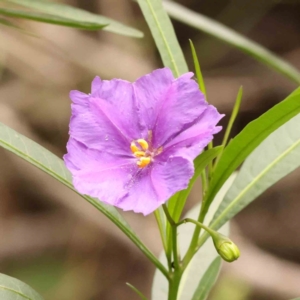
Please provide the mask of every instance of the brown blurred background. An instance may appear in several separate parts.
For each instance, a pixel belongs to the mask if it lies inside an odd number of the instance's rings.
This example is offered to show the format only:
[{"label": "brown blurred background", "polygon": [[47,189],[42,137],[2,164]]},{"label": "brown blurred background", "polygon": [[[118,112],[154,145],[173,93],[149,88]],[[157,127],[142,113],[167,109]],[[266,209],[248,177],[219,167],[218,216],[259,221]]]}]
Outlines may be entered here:
[{"label": "brown blurred background", "polygon": [[[154,268],[120,231],[85,201],[51,178],[8,152],[0,148],[0,272],[16,277],[30,284],[48,300],[134,300],[139,298],[124,284],[128,281],[150,297],[151,284]],[[66,3],[110,17],[145,31],[145,39],[133,39],[101,31],[89,32],[32,22],[19,21],[29,34],[0,26],[0,121],[38,142],[61,157],[65,153],[70,113],[69,91],[75,88],[89,93],[91,81],[95,75],[107,78],[117,77],[132,80],[162,65],[146,24],[137,5],[129,0],[67,0]],[[300,296],[300,216],[299,186],[300,172],[296,171],[269,190],[236,217],[232,223],[232,237],[241,248],[242,256],[237,263],[223,265],[223,271],[209,300],[283,300]],[[175,29],[191,70],[193,70],[188,38],[194,41],[201,63],[208,91],[208,100],[227,116],[221,123],[226,126],[239,86],[244,85],[244,97],[240,114],[233,130],[234,136],[250,121],[287,96],[297,85],[236,50],[187,26],[174,22]],[[300,69],[300,0],[266,0],[216,0],[212,1],[180,0],[179,3],[219,21],[267,47]],[[125,217],[148,246],[158,255],[162,247],[153,216],[145,217],[125,212]],[[187,206],[192,207],[200,198],[201,186],[196,186]],[[216,139],[218,143],[222,139],[221,133]]]}]

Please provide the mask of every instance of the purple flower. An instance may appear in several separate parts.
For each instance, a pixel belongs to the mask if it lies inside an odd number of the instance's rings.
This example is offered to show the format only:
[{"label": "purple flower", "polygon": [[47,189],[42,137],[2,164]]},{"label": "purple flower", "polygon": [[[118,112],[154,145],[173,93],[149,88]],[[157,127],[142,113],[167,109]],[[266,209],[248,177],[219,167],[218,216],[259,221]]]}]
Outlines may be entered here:
[{"label": "purple flower", "polygon": [[88,95],[78,91],[71,91],[70,96],[72,100],[72,115],[70,123],[70,138],[67,145],[68,152],[64,157],[67,168],[71,171],[75,188],[81,193],[95,197],[106,203],[119,207],[126,211],[131,210],[147,215],[164,203],[176,192],[186,188],[194,172],[193,160],[213,138],[213,135],[222,129],[216,125],[222,117],[213,106],[207,104],[195,81],[191,79],[194,73],[186,73],[175,80],[169,68],[162,68],[142,77],[133,83],[118,79],[107,81],[96,77],[92,83],[92,92]]}]

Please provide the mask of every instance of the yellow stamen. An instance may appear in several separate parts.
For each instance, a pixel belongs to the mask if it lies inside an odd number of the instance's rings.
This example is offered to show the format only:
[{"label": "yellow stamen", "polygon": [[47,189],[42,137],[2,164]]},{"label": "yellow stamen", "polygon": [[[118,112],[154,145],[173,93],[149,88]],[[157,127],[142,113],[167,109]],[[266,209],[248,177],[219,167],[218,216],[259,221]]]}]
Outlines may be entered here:
[{"label": "yellow stamen", "polygon": [[145,152],[143,151],[137,151],[133,153],[135,155],[133,156],[140,157],[144,157],[145,156]]},{"label": "yellow stamen", "polygon": [[130,146],[130,148],[133,154],[134,153],[140,151],[140,150],[133,141]]},{"label": "yellow stamen", "polygon": [[144,151],[147,150],[148,150],[149,146],[147,142],[148,141],[146,141],[143,139],[138,139],[137,141],[140,146],[141,146]]},{"label": "yellow stamen", "polygon": [[138,167],[142,168],[146,167],[151,161],[151,158],[149,157],[141,157],[139,161],[137,163]]}]

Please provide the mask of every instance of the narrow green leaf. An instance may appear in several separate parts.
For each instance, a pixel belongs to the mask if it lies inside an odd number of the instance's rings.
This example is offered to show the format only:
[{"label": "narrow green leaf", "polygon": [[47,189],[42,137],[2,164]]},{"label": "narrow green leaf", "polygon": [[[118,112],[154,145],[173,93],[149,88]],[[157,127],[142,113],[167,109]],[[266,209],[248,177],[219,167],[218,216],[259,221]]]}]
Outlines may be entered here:
[{"label": "narrow green leaf", "polygon": [[206,204],[208,208],[215,196],[226,180],[230,175],[261,142],[275,130],[300,112],[300,88],[298,88],[283,101],[276,105],[258,118],[247,125],[236,137],[231,140],[225,149],[214,172],[214,175],[206,195]]},{"label": "narrow green leaf", "polygon": [[135,287],[129,283],[126,283],[126,285],[132,289],[142,300],[147,300],[147,298]]},{"label": "narrow green leaf", "polygon": [[183,23],[200,30],[231,45],[257,60],[270,67],[299,84],[300,82],[300,72],[294,67],[291,64],[277,56],[270,51],[233,30],[218,22],[205,16],[188,9],[177,3],[165,0],[163,4],[168,14],[173,18]]},{"label": "narrow green leaf", "polygon": [[63,18],[68,20],[72,20],[75,24],[76,22],[83,23],[89,23],[96,24],[102,26],[106,26],[102,29],[112,32],[127,36],[138,37],[138,38],[143,37],[143,33],[138,30],[122,24],[106,17],[102,16],[74,7],[59,3],[56,3],[44,0],[0,0],[0,1],[5,2],[12,3],[35,10],[35,11],[44,13],[59,18]]},{"label": "narrow green leaf", "polygon": [[[230,135],[233,125],[238,114],[240,107],[243,93],[243,89],[242,86],[241,86],[238,92],[238,93],[231,116],[229,121],[223,138],[222,145],[224,147],[227,145],[228,139]],[[217,165],[222,153],[220,153],[217,158],[215,163],[215,167]]]},{"label": "narrow green leaf", "polygon": [[197,288],[191,300],[203,300],[207,299],[208,295],[216,280],[218,276],[222,260],[221,257],[217,257],[211,264],[201,279]]},{"label": "narrow green leaf", "polygon": [[[195,255],[183,275],[179,289],[178,300],[184,300],[191,299],[206,271],[214,260],[219,256],[215,248],[211,239],[209,239]],[[168,282],[157,270],[154,276],[152,290],[152,300],[168,300]],[[182,256],[186,253],[192,238],[195,227],[195,224],[187,223],[178,227],[178,237],[180,252]],[[206,226],[210,222],[225,194],[235,178],[235,174],[228,179],[216,197],[216,201],[212,205],[207,215],[205,222]],[[200,205],[197,205],[189,211],[185,217],[197,219],[200,209]],[[227,223],[218,231],[227,236],[229,233],[229,224]],[[161,262],[166,265],[166,259],[164,253],[161,253],[160,258]]]},{"label": "narrow green leaf", "polygon": [[222,145],[225,147],[227,143],[232,127],[237,116],[239,111],[243,94],[243,90],[242,85],[239,89],[238,93],[234,106],[230,119],[223,138]]},{"label": "narrow green leaf", "polygon": [[62,160],[49,151],[33,141],[18,133],[4,124],[0,123],[0,146],[12,152],[53,177],[83,197],[87,201],[95,207],[113,222],[116,226],[120,228],[124,233],[148,258],[150,260],[167,276],[167,271],[154,255],[141,241],[122,217],[113,206],[107,205],[94,198],[79,194],[74,188],[72,184],[72,178],[70,173],[65,166]]},{"label": "narrow green leaf", "polygon": [[276,182],[300,166],[300,113],[271,134],[252,152],[243,165],[231,187],[226,194],[215,215],[211,223],[211,227],[217,229],[230,219]]},{"label": "narrow green leaf", "polygon": [[29,286],[21,281],[12,277],[2,274],[0,274],[0,299],[3,300],[43,300],[43,298],[35,291]]},{"label": "narrow green leaf", "polygon": [[162,4],[162,0],[137,0],[140,7],[151,31],[153,37],[155,41],[163,62],[165,66],[170,68],[175,76],[177,77],[184,73],[188,72],[188,68],[181,49],[176,36],[171,22],[167,14],[164,9]]},{"label": "narrow green leaf", "polygon": [[81,29],[96,30],[102,29],[102,28],[106,26],[107,25],[101,25],[94,23],[76,21],[69,19],[54,16],[46,14],[32,12],[12,9],[0,8],[0,15],[4,15],[6,16],[27,19],[41,22],[48,23],[58,25],[60,25],[77,28]]},{"label": "narrow green leaf", "polygon": [[164,249],[167,253],[168,248],[167,245],[166,228],[166,219],[165,214],[162,208],[162,206],[159,207],[159,208],[154,211],[156,212],[154,212],[157,223],[160,233]]},{"label": "narrow green leaf", "polygon": [[202,74],[200,65],[196,51],[193,43],[192,40],[189,40],[192,53],[195,70],[196,75],[199,87],[199,88],[205,96],[206,99],[207,97],[206,88],[205,86],[204,79]]}]

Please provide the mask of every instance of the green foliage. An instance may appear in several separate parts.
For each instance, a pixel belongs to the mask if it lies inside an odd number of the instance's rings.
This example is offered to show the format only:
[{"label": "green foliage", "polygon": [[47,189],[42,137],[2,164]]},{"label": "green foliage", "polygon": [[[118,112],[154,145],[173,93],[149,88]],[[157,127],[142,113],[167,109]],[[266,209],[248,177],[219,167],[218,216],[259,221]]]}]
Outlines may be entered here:
[{"label": "green foliage", "polygon": [[168,16],[163,7],[161,0],[137,0],[138,3],[142,11],[150,29],[153,37],[155,41],[165,67],[169,67],[172,71],[175,77],[177,77],[184,73],[188,72],[187,64],[186,63],[182,51],[180,47],[171,22]]},{"label": "green foliage", "polygon": [[0,299],[5,300],[43,300],[43,298],[29,286],[21,281],[12,277],[2,274],[0,274]]},{"label": "green foliage", "polygon": [[[178,300],[192,299],[194,293],[207,270],[215,259],[219,256],[214,246],[213,242],[210,238],[195,255],[183,275],[179,289],[179,293]],[[152,290],[152,300],[166,300],[168,295],[168,284],[166,279],[157,271],[155,272]],[[186,223],[178,227],[179,248],[182,256],[186,253],[192,238],[195,225],[190,223]],[[219,192],[207,215],[205,224],[208,224],[211,220],[223,198],[225,194],[231,185],[235,177],[235,173],[227,181]],[[189,211],[185,217],[197,219],[197,215],[200,209],[200,205],[198,205]],[[227,223],[218,231],[225,235],[229,235],[229,224]],[[166,259],[164,253],[161,253],[160,258],[162,263],[166,264]]]},{"label": "green foliage", "polygon": [[185,204],[188,196],[189,195],[196,180],[200,175],[204,168],[215,158],[220,154],[223,148],[222,146],[219,146],[205,151],[198,156],[194,161],[194,165],[195,171],[193,176],[189,183],[189,184],[188,188],[177,193],[170,199],[168,203],[168,207],[169,211],[175,222],[178,222]]},{"label": "green foliage", "polygon": [[[0,124],[0,146],[12,152],[53,177],[77,193],[72,184],[72,180],[70,172],[66,168],[62,160],[49,151],[44,148],[33,141],[23,136],[7,126],[1,123]],[[113,206],[107,205],[91,197],[80,195],[86,200],[106,216],[117,226],[122,230],[125,235],[129,237],[134,244],[160,269],[166,274],[168,273],[151,251],[143,244],[126,222]]]},{"label": "green foliage", "polygon": [[0,15],[4,15],[6,16],[27,19],[42,22],[59,25],[71,27],[75,28],[92,30],[96,30],[104,28],[107,24],[100,25],[100,24],[86,22],[74,21],[75,20],[59,17],[53,16],[46,14],[39,13],[19,10],[3,8],[0,8]]},{"label": "green foliage", "polygon": [[141,38],[143,33],[133,28],[127,26],[103,16],[91,13],[78,8],[58,3],[56,3],[44,0],[0,0],[0,2],[11,3],[32,9],[35,12],[18,11],[19,17],[23,14],[23,17],[29,18],[44,22],[74,27],[94,30],[101,28],[105,30],[123,35]]},{"label": "green foliage", "polygon": [[211,264],[201,279],[197,288],[191,300],[203,300],[207,299],[207,297],[217,278],[221,265],[222,259],[218,256]]},{"label": "green foliage", "polygon": [[211,227],[218,229],[225,223],[250,203],[268,188],[282,178],[300,166],[300,114],[287,122],[275,131],[258,146],[250,155],[246,160],[231,187],[225,196],[211,223]]},{"label": "green foliage", "polygon": [[252,288],[251,284],[238,277],[231,277],[230,275],[226,275],[221,277],[221,278],[218,282],[213,292],[211,293],[209,298],[213,300],[228,300],[226,299],[235,300],[247,300],[251,299],[252,293]]},{"label": "green foliage", "polygon": [[[196,180],[207,165],[222,152],[223,147],[219,146],[205,151],[198,156],[194,161],[194,165],[195,171],[193,176],[189,183],[188,188],[179,192],[172,196],[168,202],[168,208],[171,215],[175,222],[178,222],[183,210],[188,197]],[[171,227],[169,223],[167,223],[166,231],[167,235],[166,239],[169,240],[171,235]],[[170,244],[169,247],[170,249]],[[167,248],[169,251],[168,247]]]},{"label": "green foliage", "polygon": [[205,98],[207,98],[206,88],[205,86],[204,79],[202,74],[200,65],[196,51],[196,50],[192,41],[193,40],[189,40],[192,53],[193,60],[194,64],[195,72],[197,79],[200,91],[205,95]]},{"label": "green foliage", "polygon": [[283,101],[276,105],[258,118],[250,123],[234,138],[233,138],[225,149],[215,169],[212,180],[205,198],[206,198],[206,208],[207,210],[218,191],[230,175],[245,159],[265,138],[279,127],[296,115],[300,112],[300,88],[296,90]]},{"label": "green foliage", "polygon": [[147,300],[147,298],[135,287],[131,284],[130,283],[126,283],[126,285],[132,289],[140,298],[141,299],[143,300]]},{"label": "green foliage", "polygon": [[163,3],[165,9],[171,17],[183,23],[200,30],[242,51],[248,55],[268,66],[299,84],[300,82],[300,72],[294,67],[286,61],[277,56],[270,51],[233,30],[214,20],[188,9],[181,5],[172,1],[165,0]]}]

